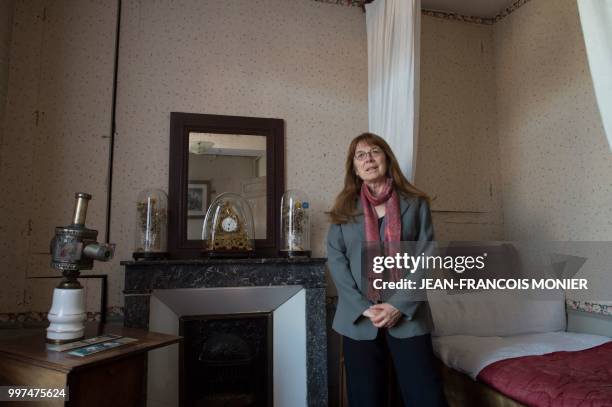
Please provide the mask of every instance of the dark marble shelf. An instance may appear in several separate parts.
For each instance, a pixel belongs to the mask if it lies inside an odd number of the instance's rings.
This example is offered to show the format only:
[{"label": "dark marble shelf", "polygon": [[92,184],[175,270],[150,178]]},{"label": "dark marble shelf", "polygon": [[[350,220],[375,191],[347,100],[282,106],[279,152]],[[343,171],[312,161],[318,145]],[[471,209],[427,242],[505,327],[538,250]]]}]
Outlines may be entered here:
[{"label": "dark marble shelf", "polygon": [[273,258],[269,259],[220,259],[202,260],[198,259],[121,262],[126,268],[124,294],[147,293],[155,289],[195,288],[202,287],[227,287],[250,286],[285,285],[300,285],[306,288],[325,288],[325,278],[324,267],[326,259],[321,258],[313,259],[292,259]]},{"label": "dark marble shelf", "polygon": [[151,266],[166,265],[170,266],[181,265],[204,265],[221,264],[225,265],[230,264],[319,264],[324,263],[328,260],[325,258],[305,258],[307,257],[291,258],[278,257],[274,258],[209,258],[187,259],[148,260],[133,261],[135,260],[120,261],[120,265],[127,266]]}]

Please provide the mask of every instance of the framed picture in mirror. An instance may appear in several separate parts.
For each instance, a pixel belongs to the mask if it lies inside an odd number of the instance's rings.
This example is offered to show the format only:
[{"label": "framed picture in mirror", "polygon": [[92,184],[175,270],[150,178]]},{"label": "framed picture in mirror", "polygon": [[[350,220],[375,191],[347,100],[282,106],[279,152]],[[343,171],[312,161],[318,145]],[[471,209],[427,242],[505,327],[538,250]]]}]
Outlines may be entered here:
[{"label": "framed picture in mirror", "polygon": [[205,215],[210,203],[210,181],[203,181],[189,180],[187,192],[187,204],[188,218],[203,218]]}]

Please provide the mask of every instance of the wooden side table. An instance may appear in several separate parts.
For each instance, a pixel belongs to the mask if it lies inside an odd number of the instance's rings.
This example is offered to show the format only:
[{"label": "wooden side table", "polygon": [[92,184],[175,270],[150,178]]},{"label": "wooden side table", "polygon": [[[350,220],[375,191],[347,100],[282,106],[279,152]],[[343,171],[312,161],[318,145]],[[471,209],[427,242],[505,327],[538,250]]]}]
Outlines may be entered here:
[{"label": "wooden side table", "polygon": [[181,337],[157,333],[114,325],[89,324],[86,328],[86,338],[104,334],[114,334],[137,339],[137,341],[112,349],[84,357],[71,356],[65,352],[47,351],[44,331],[39,335],[0,341],[0,386],[34,386],[42,388],[59,388],[68,387],[69,400],[52,399],[42,402],[19,402],[18,406],[84,406],[91,407],[114,406],[146,406],[146,373],[147,351],[180,342]]}]

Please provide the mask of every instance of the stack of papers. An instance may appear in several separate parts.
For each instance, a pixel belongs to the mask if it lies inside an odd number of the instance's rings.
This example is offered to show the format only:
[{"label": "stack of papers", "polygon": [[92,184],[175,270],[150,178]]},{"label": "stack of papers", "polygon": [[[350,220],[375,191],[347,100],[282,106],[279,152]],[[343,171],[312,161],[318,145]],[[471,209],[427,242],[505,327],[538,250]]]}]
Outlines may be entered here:
[{"label": "stack of papers", "polygon": [[57,345],[47,344],[47,350],[62,352],[66,352],[71,355],[82,357],[97,353],[106,350],[111,349],[130,343],[136,342],[137,339],[125,337],[118,335],[109,334],[105,335],[99,336],[65,344]]}]

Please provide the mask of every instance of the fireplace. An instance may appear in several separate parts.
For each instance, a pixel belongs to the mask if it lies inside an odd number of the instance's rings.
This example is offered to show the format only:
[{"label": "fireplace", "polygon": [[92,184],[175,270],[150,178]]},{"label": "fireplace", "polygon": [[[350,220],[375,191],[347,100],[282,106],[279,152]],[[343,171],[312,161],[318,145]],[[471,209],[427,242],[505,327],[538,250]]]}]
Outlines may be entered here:
[{"label": "fireplace", "polygon": [[272,313],[234,314],[219,316],[196,316],[181,318],[179,332],[184,339],[182,375],[183,379],[184,405],[188,407],[263,406],[272,406],[272,388],[273,383],[272,372]]},{"label": "fireplace", "polygon": [[149,326],[152,331],[176,334],[185,337],[182,343],[149,352],[148,391],[149,405],[153,407],[174,405],[189,406],[266,406],[307,405],[305,290],[299,286],[277,286],[154,290],[151,296]]},{"label": "fireplace", "polygon": [[[148,366],[148,407],[201,405],[212,406],[230,398],[234,404],[228,403],[219,405],[239,405],[270,406],[327,406],[327,361],[325,295],[325,259],[254,258],[250,259],[212,259],[141,261],[121,262],[125,267],[125,325],[165,333],[179,334],[184,337],[183,343],[150,352]],[[218,373],[213,377],[208,373],[213,370]]]}]

